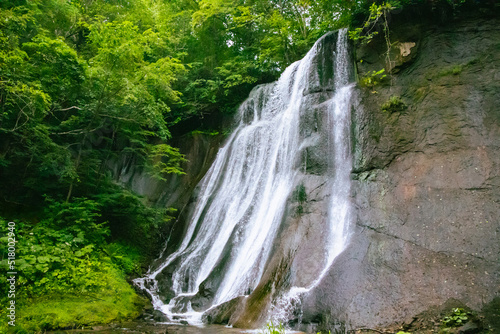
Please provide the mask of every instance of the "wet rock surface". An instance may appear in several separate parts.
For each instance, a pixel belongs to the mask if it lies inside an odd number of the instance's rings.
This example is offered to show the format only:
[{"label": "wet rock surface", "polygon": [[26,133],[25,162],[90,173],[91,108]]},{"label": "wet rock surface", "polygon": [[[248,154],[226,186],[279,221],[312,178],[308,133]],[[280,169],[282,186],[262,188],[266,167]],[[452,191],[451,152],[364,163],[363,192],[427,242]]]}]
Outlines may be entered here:
[{"label": "wet rock surface", "polygon": [[238,314],[242,307],[245,303],[246,297],[241,296],[231,300],[227,302],[212,308],[204,313],[202,319],[204,323],[211,324],[228,324],[234,322],[230,320],[237,318]]},{"label": "wet rock surface", "polygon": [[[405,37],[403,26],[395,34],[403,42],[412,41],[418,45],[418,53],[413,55],[411,63],[389,78],[385,85],[359,90],[360,102],[353,114],[354,161],[352,198],[357,214],[355,230],[350,245],[336,261],[319,287],[304,300],[304,322],[312,322],[318,314],[343,321],[353,327],[374,327],[399,322],[453,298],[458,299],[473,310],[480,311],[500,293],[500,222],[498,218],[500,210],[500,38],[499,21],[475,19],[438,27],[422,27],[417,35],[413,26]],[[392,112],[382,111],[381,106],[392,96],[398,96],[408,108]],[[379,68],[380,62],[363,62],[360,75]]]},{"label": "wet rock surface", "polygon": [[94,326],[84,329],[74,329],[45,332],[48,334],[79,334],[88,333],[111,334],[127,333],[130,334],[231,334],[244,333],[243,330],[223,326],[213,325],[200,327],[181,325],[164,324],[160,323],[135,321],[136,322],[131,322],[99,326]]}]

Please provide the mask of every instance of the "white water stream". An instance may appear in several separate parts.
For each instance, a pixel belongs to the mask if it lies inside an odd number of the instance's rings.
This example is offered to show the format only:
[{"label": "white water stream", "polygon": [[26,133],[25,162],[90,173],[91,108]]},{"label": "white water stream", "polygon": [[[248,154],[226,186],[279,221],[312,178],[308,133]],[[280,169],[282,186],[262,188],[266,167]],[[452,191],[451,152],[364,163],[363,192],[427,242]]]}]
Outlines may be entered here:
[{"label": "white water stream", "polygon": [[347,246],[349,235],[348,229],[351,221],[351,207],[349,199],[351,187],[350,174],[352,167],[352,159],[350,142],[351,130],[351,121],[350,116],[352,91],[354,84],[349,82],[349,58],[347,50],[347,30],[339,30],[334,68],[335,68],[335,94],[328,102],[328,128],[332,130],[329,134],[329,151],[334,153],[329,164],[329,173],[333,175],[330,186],[331,190],[328,217],[328,241],[326,245],[326,257],[323,269],[316,279],[307,286],[303,287],[293,287],[274,302],[270,317],[276,323],[284,323],[297,316],[294,312],[300,311],[301,303],[301,296],[307,293],[319,284],[330,268],[334,260]]},{"label": "white water stream", "polygon": [[[261,279],[277,232],[281,224],[287,200],[292,192],[297,171],[299,140],[299,111],[307,84],[307,75],[318,48],[316,44],[304,58],[288,67],[275,85],[261,86],[254,90],[247,101],[239,108],[241,122],[220,150],[213,164],[201,182],[199,196],[181,245],[157,268],[135,282],[152,296],[154,307],[162,311],[173,321],[185,320],[192,324],[200,324],[202,313],[193,311],[189,298],[197,294],[202,283],[218,268],[217,284],[211,305],[217,305],[253,291]],[[335,93],[329,102],[329,145],[332,158],[329,167],[331,176],[331,192],[329,210],[328,243],[325,247],[324,269],[315,281],[306,287],[295,287],[282,298],[282,305],[313,288],[325,274],[335,258],[346,246],[350,211],[349,204],[351,159],[349,142],[350,134],[350,99],[352,88],[349,84],[346,30],[339,32],[334,68],[335,72]],[[176,296],[166,305],[159,298],[156,277],[170,265],[174,266],[172,277],[172,290]],[[282,316],[288,312],[284,306]],[[247,115],[250,109],[254,115]]]}]

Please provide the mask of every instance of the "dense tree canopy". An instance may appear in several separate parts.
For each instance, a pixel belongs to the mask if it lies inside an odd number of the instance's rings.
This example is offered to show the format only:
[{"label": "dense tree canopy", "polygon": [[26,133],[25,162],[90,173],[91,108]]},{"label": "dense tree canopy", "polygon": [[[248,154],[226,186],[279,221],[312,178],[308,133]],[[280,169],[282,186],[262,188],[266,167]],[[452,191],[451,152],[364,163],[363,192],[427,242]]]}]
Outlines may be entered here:
[{"label": "dense tree canopy", "polygon": [[[169,137],[169,126],[192,117],[203,117],[215,112],[231,112],[256,83],[273,80],[290,63],[300,58],[323,32],[346,23],[346,2],[334,0],[313,1],[180,0],[176,1],[142,0],[88,1],[38,0],[34,1],[4,1],[1,5],[0,66],[1,121],[0,125],[1,149],[0,164],[3,175],[16,174],[3,180],[6,189],[15,189],[16,195],[3,193],[3,197],[15,202],[33,204],[44,194],[49,193],[69,199],[74,195],[87,196],[104,181],[99,175],[110,160],[125,151],[142,159],[146,163],[163,158],[163,163],[149,166],[160,178],[162,172],[177,172],[182,156],[173,148],[164,143]],[[20,179],[18,170],[25,170]],[[15,180],[15,186],[7,182]],[[162,140],[160,145],[154,138]]]}]

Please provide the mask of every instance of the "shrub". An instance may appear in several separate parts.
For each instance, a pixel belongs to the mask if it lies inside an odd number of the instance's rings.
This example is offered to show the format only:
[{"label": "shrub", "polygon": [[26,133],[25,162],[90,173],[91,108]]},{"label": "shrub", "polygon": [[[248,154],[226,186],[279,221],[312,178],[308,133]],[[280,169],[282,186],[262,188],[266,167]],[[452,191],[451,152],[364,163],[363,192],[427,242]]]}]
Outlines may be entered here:
[{"label": "shrub", "polygon": [[[56,202],[49,199],[44,219],[34,225],[16,220],[14,232],[16,241],[15,262],[13,270],[17,270],[16,308],[22,311],[16,315],[16,325],[20,332],[33,333],[51,329],[80,327],[86,325],[103,323],[137,317],[144,303],[125,279],[125,275],[137,271],[138,252],[133,248],[120,244],[108,244],[109,229],[106,223],[97,222],[100,216],[98,203],[84,198],[74,198],[72,202]],[[6,290],[6,277],[1,277],[0,282],[0,302],[5,306]],[[7,254],[7,237],[1,237],[0,253]],[[7,257],[4,256],[0,262],[1,269],[7,272]],[[6,230],[7,221],[0,218],[0,227]],[[5,318],[5,310],[0,310],[0,317]],[[0,333],[5,331],[0,323]]]},{"label": "shrub", "polygon": [[381,107],[382,111],[387,112],[393,113],[394,112],[400,112],[406,109],[407,105],[403,102],[400,96],[394,95],[389,98]]},{"label": "shrub", "polygon": [[387,75],[385,73],[385,69],[382,69],[378,71],[371,71],[367,72],[367,74],[361,78],[360,82],[361,86],[372,88],[379,84]]},{"label": "shrub", "polygon": [[470,313],[466,312],[463,308],[454,308],[451,313],[451,314],[445,317],[442,321],[443,326],[446,327],[456,327],[464,325],[469,319]]}]

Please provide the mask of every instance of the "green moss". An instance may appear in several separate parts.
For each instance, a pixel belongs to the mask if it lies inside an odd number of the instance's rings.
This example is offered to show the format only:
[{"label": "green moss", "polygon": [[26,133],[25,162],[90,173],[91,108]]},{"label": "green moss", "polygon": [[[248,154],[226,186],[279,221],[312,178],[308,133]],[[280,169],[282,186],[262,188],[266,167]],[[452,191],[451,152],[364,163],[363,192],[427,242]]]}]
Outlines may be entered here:
[{"label": "green moss", "polygon": [[271,292],[272,292],[273,284],[272,279],[263,284],[259,285],[250,296],[247,303],[247,307],[245,320],[251,323],[255,323],[261,314],[261,310],[265,308],[266,303],[269,301]]},{"label": "green moss", "polygon": [[304,211],[304,205],[303,205],[307,200],[307,195],[305,185],[301,184],[296,187],[296,188],[293,193],[293,197],[294,201],[299,203],[299,204],[296,209],[296,213],[301,215]]},{"label": "green moss", "polygon": [[463,64],[456,64],[444,68],[442,69],[438,72],[438,76],[441,77],[451,75],[458,75],[463,72],[464,66]]},{"label": "green moss", "polygon": [[216,130],[205,130],[207,131],[199,130],[195,130],[190,133],[190,134],[194,136],[195,135],[203,135],[216,136],[220,134],[220,132]]},{"label": "green moss", "polygon": [[296,187],[295,192],[294,194],[297,201],[300,202],[305,202],[307,199],[307,195],[305,186],[302,184],[301,184]]},{"label": "green moss", "polygon": [[483,314],[485,322],[488,328],[490,328],[492,332],[495,331],[500,332],[500,297],[496,297],[483,308]]},{"label": "green moss", "polygon": [[256,324],[263,313],[263,311],[272,299],[276,297],[272,292],[281,291],[284,286],[288,285],[290,276],[290,267],[295,253],[290,252],[286,258],[282,259],[274,269],[271,275],[267,281],[260,284],[257,287],[250,295],[247,302],[244,316],[240,317],[240,320],[233,324],[236,327],[247,327]]},{"label": "green moss", "polygon": [[408,108],[407,107],[407,106],[403,101],[400,96],[394,95],[389,98],[385,103],[383,103],[381,107],[382,111],[387,112],[393,113],[394,112],[399,112],[403,111]]},{"label": "green moss", "polygon": [[422,102],[429,92],[429,88],[428,86],[424,86],[416,89],[414,93],[415,100],[418,102]]},{"label": "green moss", "polygon": [[[118,276],[114,276],[113,285],[108,289],[99,294],[95,293],[93,294],[77,296],[51,295],[38,298],[28,301],[19,306],[17,314],[15,333],[33,333],[42,332],[47,330],[71,328],[80,328],[91,325],[102,324],[136,318],[138,316],[145,305],[145,300],[137,295],[124,279]],[[1,333],[7,332],[7,328],[0,328]]]}]

